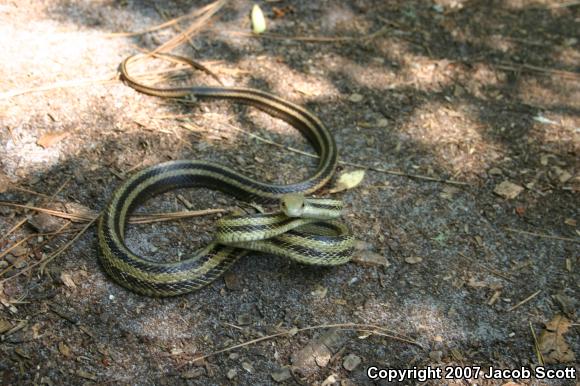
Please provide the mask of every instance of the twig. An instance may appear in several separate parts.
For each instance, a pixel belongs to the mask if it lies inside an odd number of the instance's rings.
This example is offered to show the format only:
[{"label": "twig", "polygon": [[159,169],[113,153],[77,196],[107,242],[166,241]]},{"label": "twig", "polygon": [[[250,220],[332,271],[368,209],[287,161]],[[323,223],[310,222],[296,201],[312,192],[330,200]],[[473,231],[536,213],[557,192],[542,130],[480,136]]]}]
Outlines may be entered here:
[{"label": "twig", "polygon": [[162,29],[170,27],[178,23],[183,20],[196,17],[203,13],[207,11],[208,7],[212,7],[212,3],[206,6],[195,10],[189,14],[180,16],[144,30],[133,32],[128,32],[110,33],[105,35],[106,38],[123,37],[129,37],[141,35],[152,32]]},{"label": "twig", "polygon": [[509,282],[513,282],[513,281],[508,275],[498,271],[490,268],[471,257],[466,255],[462,252],[458,252],[458,254],[474,263],[479,265],[479,266],[492,274],[497,276]]},{"label": "twig", "polygon": [[580,243],[580,239],[563,237],[558,236],[554,236],[546,234],[543,234],[532,232],[522,230],[506,227],[505,229],[510,232],[518,233],[537,237],[547,238],[552,239],[577,243]]},{"label": "twig", "polygon": [[550,8],[563,8],[568,7],[579,6],[580,5],[580,1],[576,0],[572,0],[574,1],[570,1],[558,4],[553,4],[548,7]]},{"label": "twig", "polygon": [[[154,7],[159,15],[164,19],[168,19],[168,13],[164,10],[160,8],[157,4],[154,4]],[[191,37],[192,36],[187,36],[187,41],[191,48],[195,51],[196,47]],[[173,26],[175,30],[179,33],[183,33],[184,32],[182,28],[180,27],[179,23],[174,23]]]},{"label": "twig", "polygon": [[[30,194],[39,196],[45,198],[50,198],[50,196],[45,194],[41,193],[28,189],[12,185],[9,188],[17,191],[19,191]],[[1,96],[0,99],[2,99]]]},{"label": "twig", "polygon": [[0,238],[0,241],[4,241],[7,237],[19,228],[24,224],[26,223],[28,219],[26,218],[24,218],[16,224],[7,232]]},{"label": "twig", "polygon": [[562,77],[574,79],[580,79],[580,73],[573,72],[540,67],[528,64],[517,64],[506,62],[502,62],[498,64],[492,64],[497,68],[505,70],[514,71],[524,71],[561,76]]},{"label": "twig", "polygon": [[534,346],[536,354],[538,361],[542,366],[544,365],[544,361],[543,356],[539,347],[539,343],[538,342],[537,337],[533,328],[531,321],[530,320],[529,325],[532,335],[534,342]]},{"label": "twig", "polygon": [[183,32],[170,39],[153,50],[151,53],[158,53],[171,51],[189,39],[205,25],[225,4],[226,0],[218,0],[205,7],[205,12],[196,20]]},{"label": "twig", "polygon": [[306,42],[340,42],[351,41],[368,40],[373,39],[387,32],[390,27],[384,26],[376,31],[367,35],[359,36],[346,36],[342,37],[338,36],[290,36],[271,33],[264,33],[258,34],[242,31],[227,31],[228,34],[248,37],[281,40],[290,40]]},{"label": "twig", "polygon": [[375,167],[371,167],[361,164],[343,161],[339,161],[339,163],[346,165],[357,167],[364,168],[378,172],[394,175],[423,180],[442,183],[461,186],[470,186],[470,183],[453,180],[444,179],[422,175],[407,173],[394,170],[386,169]]},{"label": "twig", "polygon": [[542,290],[539,290],[534,293],[521,301],[508,309],[507,311],[509,312],[514,310],[519,307],[528,302],[538,295]]},{"label": "twig", "polygon": [[[214,208],[205,210],[191,211],[167,212],[138,215],[133,215],[129,217],[129,223],[136,224],[143,224],[157,222],[168,221],[186,218],[195,217],[226,212],[232,210],[229,208]],[[25,205],[0,201],[0,205],[16,207],[45,213],[56,217],[65,218],[74,221],[82,222],[89,221],[93,221],[98,218],[98,214],[92,211],[88,211],[83,213],[68,213],[52,209]]]},{"label": "twig", "polygon": [[[97,83],[113,83],[119,80],[119,76],[117,72],[105,77],[99,78],[86,78],[76,79],[54,83],[32,88],[9,91],[0,94],[0,100],[4,99],[8,99],[12,97],[30,93],[49,91],[57,89],[63,89],[88,86]],[[141,79],[147,77],[152,77],[178,71],[189,68],[188,66],[181,66],[181,67],[133,74],[134,77]],[[15,189],[24,191],[34,193],[23,188],[13,187]]]},{"label": "twig", "polygon": [[[344,161],[339,161],[340,164],[371,170],[382,173],[418,179],[449,184],[464,186],[469,186],[469,184],[465,182],[444,179],[408,173],[392,170],[375,167],[371,167],[366,165]],[[299,150],[267,139],[227,123],[228,127],[243,133],[264,143],[289,151],[313,158],[319,158],[318,155]]]},{"label": "twig", "polygon": [[69,241],[55,252],[49,256],[35,263],[30,265],[13,275],[1,281],[0,280],[0,284],[2,284],[29,271],[36,266],[40,265],[40,271],[42,274],[47,264],[62,253],[72,245],[81,235],[85,233],[88,228],[97,220],[95,218],[85,226]]},{"label": "twig", "polygon": [[93,225],[93,223],[98,219],[98,215],[97,217],[86,224],[71,240],[66,243],[60,248],[49,256],[44,259],[39,261],[40,267],[40,273],[43,273],[48,263],[50,263],[53,259],[57,257],[70,247],[77,239],[87,231],[89,227]]},{"label": "twig", "polygon": [[25,89],[9,91],[2,94],[0,94],[0,100],[12,98],[12,97],[24,94],[48,91],[56,89],[62,89],[79,87],[86,86],[91,84],[100,83],[106,83],[114,81],[119,78],[116,74],[112,77],[94,78],[89,78],[72,80],[64,81],[36,87]]},{"label": "twig", "polygon": [[[40,233],[29,235],[20,240],[12,246],[4,251],[0,254],[0,259],[16,247],[32,238],[43,236],[56,236],[65,232],[64,229],[71,223],[68,223],[63,225],[60,229],[54,232],[46,233]],[[2,271],[0,273],[0,278],[7,272],[14,267],[14,263],[7,267]]]},{"label": "twig", "polygon": [[338,324],[326,324],[307,327],[291,331],[287,331],[266,336],[254,339],[238,344],[194,358],[197,361],[226,352],[268,340],[287,335],[291,332],[301,332],[318,329],[338,328],[348,330],[371,332],[378,335],[387,337],[406,343],[412,344],[421,348],[421,349],[425,349],[421,344],[409,338],[391,335],[392,331],[380,326],[366,324],[348,323],[342,323]]}]

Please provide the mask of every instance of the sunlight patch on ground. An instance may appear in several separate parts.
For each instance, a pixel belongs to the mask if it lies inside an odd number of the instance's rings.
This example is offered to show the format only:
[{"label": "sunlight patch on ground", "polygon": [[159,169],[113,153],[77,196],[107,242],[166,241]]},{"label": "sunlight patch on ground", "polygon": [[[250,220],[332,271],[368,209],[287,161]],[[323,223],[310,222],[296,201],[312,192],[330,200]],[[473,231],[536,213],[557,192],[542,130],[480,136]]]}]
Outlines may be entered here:
[{"label": "sunlight patch on ground", "polygon": [[413,141],[431,150],[439,163],[447,168],[455,175],[472,174],[486,169],[489,162],[494,160],[498,155],[496,145],[490,146],[482,136],[482,130],[486,127],[477,119],[472,118],[478,114],[478,110],[468,104],[462,105],[449,105],[436,102],[429,102],[414,112],[414,118],[409,120],[403,127],[403,131],[409,135]]},{"label": "sunlight patch on ground", "polygon": [[463,330],[457,326],[446,316],[445,316],[440,308],[433,304],[419,303],[412,301],[406,304],[408,321],[421,336],[431,341],[436,341],[443,337],[448,340],[461,340],[465,338]]},{"label": "sunlight patch on ground", "polygon": [[[7,91],[12,89],[36,86],[57,80],[68,80],[74,77],[85,77],[96,76],[105,69],[115,69],[119,59],[119,47],[108,40],[103,38],[101,33],[82,31],[67,31],[58,23],[50,21],[29,23],[24,29],[6,24],[0,27],[0,34],[3,38],[3,55],[12,59],[0,62],[0,69],[11,76],[3,82],[2,91]],[[79,63],[85,60],[89,60],[94,63],[95,74],[87,74],[85,69]]]},{"label": "sunlight patch on ground", "polygon": [[[33,170],[36,172],[41,172],[47,170],[51,167],[56,166],[60,159],[62,153],[59,145],[45,149],[36,144],[36,139],[28,135],[25,138],[21,137],[16,144],[11,138],[5,144],[2,157],[3,159],[4,172],[11,176],[22,175],[24,171]],[[25,134],[28,130],[25,129],[16,131],[15,136],[20,133]]]},{"label": "sunlight patch on ground", "polygon": [[580,109],[580,87],[577,83],[564,79],[558,82],[559,87],[548,87],[544,81],[533,78],[521,79],[519,86],[519,97],[522,102],[532,105],[536,105],[546,109],[561,109],[565,107]]},{"label": "sunlight patch on ground", "polygon": [[[564,65],[569,66],[573,68],[577,66],[580,62],[580,51],[571,46],[574,45],[570,44],[570,46],[566,48],[560,48],[558,53],[554,56],[554,60],[560,61]],[[567,42],[571,43],[573,38],[572,38]],[[577,44],[578,40],[576,40],[575,44]],[[579,98],[575,100],[580,100]]]}]

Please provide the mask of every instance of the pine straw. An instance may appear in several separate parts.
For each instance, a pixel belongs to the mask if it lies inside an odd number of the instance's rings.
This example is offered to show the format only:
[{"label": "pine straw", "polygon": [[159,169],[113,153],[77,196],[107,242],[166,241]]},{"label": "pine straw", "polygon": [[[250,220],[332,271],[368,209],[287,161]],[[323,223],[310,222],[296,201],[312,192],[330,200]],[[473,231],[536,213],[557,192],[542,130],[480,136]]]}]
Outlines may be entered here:
[{"label": "pine straw", "polygon": [[[136,215],[129,216],[129,223],[134,224],[144,224],[157,222],[170,221],[213,214],[229,212],[232,209],[215,208],[213,209],[209,209],[194,211],[167,212]],[[78,211],[75,213],[69,213],[53,209],[33,206],[14,203],[10,202],[0,201],[0,205],[21,208],[43,213],[53,216],[70,220],[74,222],[81,222],[94,221],[98,218],[100,214],[96,212],[88,210],[84,211]]]},{"label": "pine straw", "polygon": [[[341,330],[346,330],[363,332],[392,339],[401,342],[414,345],[424,350],[426,349],[418,342],[408,337],[381,326],[369,324],[349,323],[338,323],[336,324],[325,324],[306,327],[298,329],[294,329],[254,339],[203,355],[196,357],[192,362],[200,361],[209,357],[258,343],[264,341],[285,336],[292,336],[298,333],[313,330],[335,328]],[[183,367],[189,363],[179,366],[178,369]]]},{"label": "pine straw", "polygon": [[225,4],[227,0],[219,0],[202,8],[200,15],[189,27],[179,34],[162,44],[151,52],[154,53],[169,52],[187,41],[204,27],[207,23]]},{"label": "pine straw", "polygon": [[241,31],[226,31],[225,33],[231,35],[262,39],[283,40],[289,40],[306,42],[317,43],[328,43],[339,42],[358,41],[371,40],[384,34],[389,30],[389,26],[383,26],[376,31],[366,35],[356,36],[298,36],[284,35],[273,33],[266,33],[256,34],[251,32]]},{"label": "pine straw", "polygon": [[171,27],[182,21],[194,18],[199,16],[209,11],[216,6],[217,1],[199,9],[196,9],[187,15],[183,15],[144,30],[133,32],[127,32],[111,33],[104,36],[108,38],[123,37],[132,37],[141,35],[149,33],[163,29]]},{"label": "pine straw", "polygon": [[[42,92],[58,89],[62,89],[84,87],[96,84],[112,84],[120,80],[119,73],[115,72],[105,76],[94,78],[84,78],[58,82],[31,88],[10,91],[0,94],[0,100],[7,99],[24,94]],[[154,80],[158,81],[165,80],[172,77],[172,73],[176,73],[188,69],[188,66],[181,66],[173,68],[138,73],[131,75],[138,80]],[[218,63],[218,61],[213,61],[209,63]]]}]

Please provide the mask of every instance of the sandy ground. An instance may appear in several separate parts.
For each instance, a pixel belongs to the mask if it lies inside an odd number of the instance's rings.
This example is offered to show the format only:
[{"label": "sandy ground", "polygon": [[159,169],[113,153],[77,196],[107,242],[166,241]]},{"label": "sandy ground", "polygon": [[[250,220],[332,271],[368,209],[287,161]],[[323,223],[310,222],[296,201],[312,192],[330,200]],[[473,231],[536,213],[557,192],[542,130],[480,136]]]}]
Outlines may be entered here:
[{"label": "sandy ground", "polygon": [[[176,51],[204,62],[228,84],[261,88],[308,107],[330,127],[340,148],[343,161],[406,174],[462,182],[453,184],[368,170],[362,185],[339,195],[347,204],[345,219],[360,240],[356,260],[378,259],[325,269],[302,266],[275,256],[254,255],[239,261],[228,275],[196,293],[169,299],[144,298],[115,285],[99,268],[95,228],[91,228],[40,273],[38,263],[69,241],[75,233],[35,235],[49,229],[79,230],[84,225],[1,204],[0,210],[0,378],[4,384],[212,384],[277,384],[339,385],[370,384],[366,368],[417,369],[475,366],[508,369],[539,366],[538,346],[549,369],[577,370],[580,342],[578,325],[579,203],[580,62],[578,5],[552,1],[298,1],[260,2],[268,20],[268,32],[291,37],[364,37],[308,41],[249,37],[251,1],[230,1],[206,29]],[[172,28],[133,37],[109,37],[112,32],[139,31],[208,4],[196,1],[53,1],[0,1],[0,200],[65,211],[72,207],[99,211],[122,178],[141,168],[170,159],[204,159],[228,165],[260,179],[288,184],[310,174],[314,160],[267,144],[233,128],[238,127],[287,146],[312,151],[295,129],[263,113],[222,102],[187,105],[140,94],[113,78],[122,59],[140,50],[151,50],[179,32]],[[129,227],[128,243],[133,250],[156,259],[182,259],[210,240],[215,215],[201,218]],[[189,201],[194,209],[225,208],[236,204],[230,197],[205,190],[169,192],[150,201],[142,211],[181,211]],[[488,380],[455,370],[471,380],[432,380],[431,384],[575,384],[574,380],[509,379]],[[296,329],[340,323],[373,324],[414,342],[410,343],[361,330],[317,328],[296,333]],[[200,360],[196,357],[285,330],[287,335]],[[497,189],[504,180],[514,184],[506,194]],[[344,164],[339,172],[360,169]]]}]

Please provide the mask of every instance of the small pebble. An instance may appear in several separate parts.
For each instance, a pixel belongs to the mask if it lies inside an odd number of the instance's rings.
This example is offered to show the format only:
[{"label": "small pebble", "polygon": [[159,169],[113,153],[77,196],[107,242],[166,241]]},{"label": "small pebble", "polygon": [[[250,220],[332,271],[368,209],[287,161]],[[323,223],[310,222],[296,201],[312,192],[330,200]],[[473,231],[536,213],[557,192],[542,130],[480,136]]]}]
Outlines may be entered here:
[{"label": "small pebble", "polygon": [[360,102],[365,98],[360,94],[355,93],[349,96],[349,101],[356,103]]},{"label": "small pebble", "polygon": [[230,290],[235,291],[240,290],[242,287],[239,277],[236,273],[229,271],[224,275],[224,279],[226,287]]},{"label": "small pebble", "polygon": [[343,363],[343,367],[348,371],[353,371],[361,362],[361,358],[358,356],[353,354],[349,354],[344,358]]},{"label": "small pebble", "polygon": [[226,375],[229,380],[230,378],[230,380],[236,377],[237,373],[238,372],[234,369],[230,369],[227,373]]},{"label": "small pebble", "polygon": [[444,12],[444,8],[443,6],[439,4],[436,4],[432,6],[433,10],[437,12],[438,13],[442,13]]},{"label": "small pebble", "polygon": [[378,120],[376,124],[379,127],[387,127],[389,123],[388,119],[382,118]]},{"label": "small pebble", "polygon": [[287,380],[291,378],[293,376],[292,375],[288,367],[285,367],[277,371],[271,373],[271,376],[274,381],[279,383]]},{"label": "small pebble", "polygon": [[247,372],[251,374],[255,373],[255,370],[252,364],[248,362],[244,362],[243,361],[242,366]]},{"label": "small pebble", "polygon": [[438,350],[434,351],[431,351],[429,354],[430,359],[433,361],[438,363],[441,362],[443,356],[443,352]]},{"label": "small pebble", "polygon": [[421,257],[417,256],[411,256],[406,258],[405,257],[405,262],[409,264],[416,264],[422,262],[423,260]]}]

